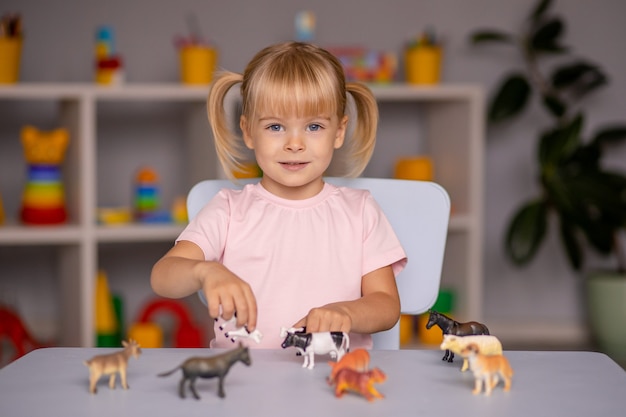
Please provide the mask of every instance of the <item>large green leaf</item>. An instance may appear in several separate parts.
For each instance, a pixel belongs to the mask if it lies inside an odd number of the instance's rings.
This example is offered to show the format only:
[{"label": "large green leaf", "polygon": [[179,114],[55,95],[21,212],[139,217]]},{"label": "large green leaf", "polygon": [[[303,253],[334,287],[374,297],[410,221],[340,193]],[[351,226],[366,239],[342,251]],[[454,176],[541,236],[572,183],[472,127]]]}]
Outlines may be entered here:
[{"label": "large green leaf", "polygon": [[607,77],[599,67],[590,63],[583,61],[579,61],[558,67],[553,73],[551,77],[552,84],[555,88],[563,90],[566,89],[570,90],[575,96],[580,97],[607,83]]},{"label": "large green leaf", "polygon": [[542,102],[544,106],[555,118],[560,119],[567,111],[567,104],[557,96],[553,94],[544,94]]},{"label": "large green leaf", "polygon": [[560,45],[560,38],[564,29],[564,24],[562,20],[558,18],[552,18],[537,28],[531,37],[528,46],[529,50],[532,54],[539,53],[562,53],[567,51],[566,47]]},{"label": "large green leaf", "polygon": [[608,145],[621,142],[626,139],[626,125],[614,125],[612,126],[603,128],[596,133],[592,140],[592,143],[597,143],[599,146]]},{"label": "large green leaf", "polygon": [[531,93],[530,85],[524,75],[520,74],[510,74],[500,86],[497,93],[491,103],[488,113],[489,122],[496,123],[517,115],[524,109]]},{"label": "large green leaf", "polygon": [[562,243],[563,243],[565,252],[568,260],[573,269],[580,270],[583,262],[583,254],[580,243],[576,237],[574,227],[563,218],[561,218],[560,225],[560,235]]},{"label": "large green leaf", "polygon": [[577,150],[581,143],[580,134],[583,123],[583,117],[580,113],[568,124],[562,127],[554,129],[545,133],[540,137],[539,150],[539,160],[543,170],[551,167],[568,158]]},{"label": "large green leaf", "polygon": [[544,238],[547,224],[547,207],[544,201],[536,200],[525,204],[515,213],[507,230],[505,246],[506,252],[509,257],[515,264],[522,265],[526,264],[533,258],[540,246]]},{"label": "large green leaf", "polygon": [[488,29],[489,30],[480,30],[473,33],[470,38],[470,41],[475,44],[491,42],[512,44],[515,43],[515,38],[511,35],[507,33],[501,31]]},{"label": "large green leaf", "polygon": [[533,11],[530,16],[531,21],[535,24],[541,20],[549,7],[551,6],[552,0],[539,0],[538,4],[537,5],[533,10]]}]

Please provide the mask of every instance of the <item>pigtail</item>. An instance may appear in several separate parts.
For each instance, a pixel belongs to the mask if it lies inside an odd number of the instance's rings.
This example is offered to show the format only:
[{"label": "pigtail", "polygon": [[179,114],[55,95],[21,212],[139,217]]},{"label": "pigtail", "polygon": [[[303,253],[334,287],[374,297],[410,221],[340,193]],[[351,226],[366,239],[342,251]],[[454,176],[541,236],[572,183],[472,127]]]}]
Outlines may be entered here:
[{"label": "pigtail", "polygon": [[226,174],[229,178],[234,179],[233,172],[241,168],[241,162],[244,158],[244,151],[241,139],[232,130],[224,107],[226,96],[232,87],[242,82],[242,75],[231,72],[223,72],[216,76],[209,93],[207,101],[207,111],[209,121],[213,134],[217,155]]},{"label": "pigtail", "polygon": [[373,94],[369,88],[363,84],[359,83],[346,83],[346,90],[353,97],[356,113],[356,120],[354,130],[349,142],[349,153],[351,157],[348,169],[347,176],[356,177],[360,175],[370,161],[375,145],[379,116],[377,103]]}]

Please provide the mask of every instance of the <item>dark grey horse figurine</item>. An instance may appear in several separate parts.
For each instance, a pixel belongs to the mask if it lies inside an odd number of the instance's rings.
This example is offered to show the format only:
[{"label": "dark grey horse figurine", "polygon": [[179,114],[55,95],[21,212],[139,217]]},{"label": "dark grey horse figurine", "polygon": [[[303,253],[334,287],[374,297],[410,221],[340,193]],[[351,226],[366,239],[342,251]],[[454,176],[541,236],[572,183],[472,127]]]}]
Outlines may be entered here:
[{"label": "dark grey horse figurine", "polygon": [[219,383],[218,396],[223,399],[225,396],[223,385],[223,380],[230,369],[236,362],[240,361],[249,367],[251,363],[248,347],[245,347],[240,343],[238,347],[221,354],[208,357],[193,357],[188,359],[177,367],[170,371],[159,374],[157,376],[164,377],[170,375],[179,369],[182,369],[183,376],[179,385],[179,396],[185,399],[185,392],[184,388],[185,382],[189,381],[189,387],[195,399],[201,399],[195,388],[195,382],[198,377],[203,378],[208,378],[219,377]]},{"label": "dark grey horse figurine", "polygon": [[[467,322],[458,322],[447,316],[434,310],[430,310],[429,319],[425,329],[429,329],[435,325],[439,326],[444,335],[449,334],[458,336],[479,335],[490,335],[488,328],[483,324],[475,321]],[[454,353],[449,350],[446,350],[442,360],[450,362],[453,362]]]}]

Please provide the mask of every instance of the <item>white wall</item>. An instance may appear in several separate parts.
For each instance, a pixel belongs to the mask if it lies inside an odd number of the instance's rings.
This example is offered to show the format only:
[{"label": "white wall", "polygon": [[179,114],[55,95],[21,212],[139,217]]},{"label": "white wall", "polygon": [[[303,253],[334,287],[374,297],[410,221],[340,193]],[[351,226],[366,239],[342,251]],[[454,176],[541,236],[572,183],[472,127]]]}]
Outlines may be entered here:
[{"label": "white wall", "polygon": [[[255,52],[267,44],[292,38],[294,15],[302,9],[312,10],[317,16],[317,42],[324,45],[365,45],[373,48],[400,51],[405,40],[431,26],[446,39],[444,81],[458,83],[478,83],[490,92],[505,70],[515,67],[516,61],[506,48],[474,49],[466,41],[470,32],[478,27],[494,27],[514,31],[522,25],[534,0],[398,0],[374,1],[348,0],[320,0],[313,2],[298,0],[248,1],[152,0],[118,0],[96,1],[72,0],[2,0],[0,12],[17,11],[22,12],[26,32],[21,79],[26,82],[88,82],[92,80],[93,43],[95,26],[106,23],[114,27],[119,51],[124,54],[127,82],[173,82],[179,78],[173,36],[186,34],[186,15],[194,13],[205,36],[215,42],[220,50],[220,66],[230,70],[240,71]],[[518,203],[538,191],[534,181],[534,152],[538,127],[546,123],[542,113],[536,109],[530,115],[505,127],[489,130],[486,153],[485,238],[485,316],[492,317],[546,318],[580,321],[582,317],[576,277],[567,267],[556,242],[553,238],[533,265],[523,270],[512,267],[503,257],[502,243],[505,224]],[[625,121],[626,58],[621,41],[626,38],[626,2],[619,0],[599,0],[595,1],[561,0],[554,7],[565,19],[568,26],[566,40],[581,55],[602,64],[611,79],[611,85],[588,99],[588,129],[608,121]],[[611,157],[624,170],[626,151]]]}]

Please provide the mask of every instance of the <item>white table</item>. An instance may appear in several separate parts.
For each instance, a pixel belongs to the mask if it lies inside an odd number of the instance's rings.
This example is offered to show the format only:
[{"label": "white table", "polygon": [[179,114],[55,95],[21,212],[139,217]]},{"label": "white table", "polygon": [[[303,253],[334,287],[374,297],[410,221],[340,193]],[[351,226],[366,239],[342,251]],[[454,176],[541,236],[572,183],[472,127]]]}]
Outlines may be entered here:
[{"label": "white table", "polygon": [[178,384],[181,378],[181,370],[166,378],[156,377],[157,373],[172,369],[191,356],[210,356],[220,352],[206,349],[144,349],[141,358],[130,360],[128,370],[129,390],[108,389],[108,378],[102,377],[95,395],[88,393],[88,369],[82,362],[97,354],[115,351],[119,349],[69,348],[49,348],[33,351],[0,370],[0,417],[75,416],[137,417],[146,416],[213,416],[217,417],[242,416],[356,416],[427,416],[508,417],[521,416],[616,417],[626,415],[626,372],[604,354],[589,352],[565,352],[509,351],[505,352],[515,372],[511,392],[504,393],[500,384],[490,396],[472,395],[473,377],[469,372],[460,373],[461,361],[457,359],[451,364],[441,361],[442,351],[434,350],[371,351],[370,367],[378,366],[388,375],[387,381],[376,388],[387,397],[370,403],[356,394],[347,394],[338,399],[325,380],[330,370],[327,357],[317,356],[314,370],[302,369],[302,357],[295,357],[295,350],[251,350],[252,365],[235,364],[225,379],[225,399],[217,397],[217,379],[199,379],[196,386],[201,399],[196,401],[190,394],[183,400],[178,397]]}]

